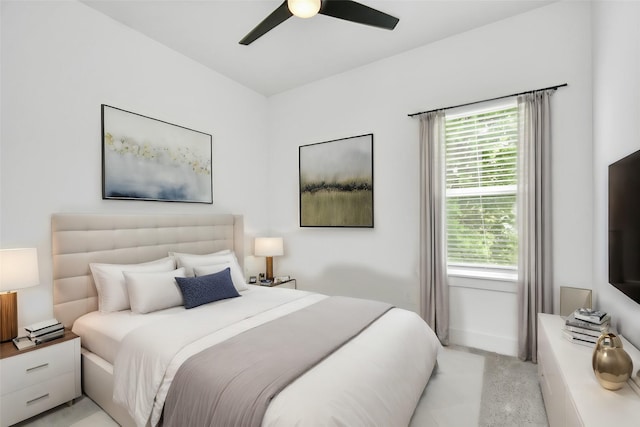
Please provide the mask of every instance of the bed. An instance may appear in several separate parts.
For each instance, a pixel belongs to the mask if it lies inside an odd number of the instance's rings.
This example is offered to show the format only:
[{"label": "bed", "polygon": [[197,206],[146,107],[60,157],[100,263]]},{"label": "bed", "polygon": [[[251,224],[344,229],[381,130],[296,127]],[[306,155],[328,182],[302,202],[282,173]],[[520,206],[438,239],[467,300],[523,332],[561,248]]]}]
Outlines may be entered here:
[{"label": "bed", "polygon": [[[197,363],[199,356],[223,357],[223,349],[242,339],[265,347],[259,351],[245,351],[248,366],[268,359],[276,366],[279,358],[284,372],[293,361],[306,358],[306,347],[313,347],[323,333],[312,329],[323,327],[341,331],[350,327],[331,327],[332,316],[318,314],[321,306],[334,311],[337,304],[370,304],[373,316],[362,320],[364,326],[354,325],[352,334],[323,355],[313,355],[316,359],[289,380],[267,402],[256,425],[256,420],[242,424],[267,426],[298,425],[407,425],[434,368],[440,345],[435,335],[415,313],[371,302],[353,301],[304,291],[245,285],[235,298],[224,299],[188,309],[181,305],[157,309],[153,303],[131,293],[131,307],[103,312],[104,292],[98,293],[92,268],[96,265],[129,264],[143,265],[159,263],[173,253],[180,265],[180,253],[195,257],[231,253],[243,272],[245,235],[242,215],[136,215],[54,214],[52,218],[52,238],[54,313],[57,319],[82,338],[82,391],[122,425],[180,424],[178,414],[191,420],[191,426],[204,424],[183,400],[175,400],[182,393],[190,393],[188,400],[206,393],[217,376],[197,386],[199,376],[225,374],[212,371],[218,362]],[[307,326],[301,326],[297,343],[267,359],[271,351],[273,340],[279,334],[268,328],[285,321],[309,326],[312,335],[303,336]],[[231,417],[234,409],[244,416],[244,406],[237,409],[240,399],[234,395],[229,406],[221,405],[216,414]],[[346,309],[348,314],[341,322],[369,309]],[[193,365],[202,370],[192,378],[183,374]],[[142,275],[126,274],[128,286]],[[239,393],[243,399],[253,400],[248,390]],[[310,315],[327,317],[322,322]]]}]

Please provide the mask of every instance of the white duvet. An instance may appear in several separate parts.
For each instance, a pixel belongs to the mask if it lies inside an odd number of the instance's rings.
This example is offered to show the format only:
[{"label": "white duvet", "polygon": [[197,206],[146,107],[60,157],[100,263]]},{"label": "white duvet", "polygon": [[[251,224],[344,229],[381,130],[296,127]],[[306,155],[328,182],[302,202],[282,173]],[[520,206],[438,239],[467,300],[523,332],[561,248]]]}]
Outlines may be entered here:
[{"label": "white duvet", "polygon": [[[440,345],[435,335],[417,314],[401,309],[392,309],[355,338],[288,386],[269,404],[262,426],[312,425],[335,426],[341,425],[354,426],[364,425],[397,426],[408,425],[417,403],[434,367]],[[170,309],[170,315],[163,313],[150,322],[137,320],[133,329],[125,335],[115,356],[114,371],[114,401],[124,406],[139,427],[149,423],[154,426],[159,422],[167,392],[180,365],[193,354],[246,330],[314,303],[327,297],[319,294],[276,288],[253,287],[248,291],[242,292],[242,297],[217,302],[189,310]]]}]

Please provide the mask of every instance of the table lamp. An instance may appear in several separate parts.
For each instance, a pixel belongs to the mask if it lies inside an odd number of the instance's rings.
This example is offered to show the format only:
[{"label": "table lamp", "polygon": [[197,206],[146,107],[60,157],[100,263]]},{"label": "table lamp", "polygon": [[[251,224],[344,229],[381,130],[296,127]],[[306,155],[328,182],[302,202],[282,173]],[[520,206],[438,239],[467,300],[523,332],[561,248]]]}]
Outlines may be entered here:
[{"label": "table lamp", "polygon": [[4,249],[0,250],[0,342],[9,341],[18,336],[17,305],[17,294],[16,290],[28,287],[39,285],[39,274],[36,248],[22,248],[20,249]]},{"label": "table lamp", "polygon": [[254,252],[255,256],[262,256],[266,257],[266,278],[269,280],[273,280],[273,256],[283,256],[283,239],[280,237],[260,237],[255,239],[255,247]]}]

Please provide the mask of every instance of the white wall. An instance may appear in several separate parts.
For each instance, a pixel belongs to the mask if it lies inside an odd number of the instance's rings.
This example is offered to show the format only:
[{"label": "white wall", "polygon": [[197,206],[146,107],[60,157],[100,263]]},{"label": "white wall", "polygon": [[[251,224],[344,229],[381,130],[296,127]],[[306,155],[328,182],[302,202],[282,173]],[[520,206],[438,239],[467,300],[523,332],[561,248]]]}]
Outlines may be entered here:
[{"label": "white wall", "polygon": [[[249,236],[268,227],[267,218],[259,207],[266,202],[266,185],[263,175],[256,173],[267,154],[266,137],[266,98],[190,60],[80,3],[67,1],[29,2],[2,1],[2,123],[0,153],[0,247],[38,247],[41,286],[19,291],[19,324],[23,325],[52,316],[50,217],[54,212],[169,213],[244,213],[248,237],[247,248],[252,241]],[[213,135],[214,205],[155,202],[102,201],[101,196],[101,136],[100,107],[103,103],[208,133]]]},{"label": "white wall", "polygon": [[[51,316],[50,215],[55,212],[190,213],[217,212],[245,213],[249,256],[253,235],[284,235],[285,256],[274,259],[275,273],[296,276],[299,287],[329,293],[377,298],[418,311],[418,123],[406,114],[567,82],[553,97],[555,284],[591,288],[595,275],[599,303],[620,315],[623,333],[638,324],[637,307],[606,284],[606,254],[599,248],[606,237],[604,165],[638,148],[637,126],[620,127],[617,121],[623,105],[633,119],[638,117],[638,34],[631,22],[638,5],[598,6],[594,15],[596,60],[591,59],[591,6],[585,2],[565,2],[551,5],[267,99],[77,2],[1,2],[2,44],[0,171],[0,247],[35,246],[39,249],[42,286],[19,292],[19,323],[25,324]],[[214,205],[101,200],[100,109],[102,102],[212,134],[214,146]],[[306,144],[374,132],[375,229],[314,229],[298,227],[298,146]],[[452,280],[452,341],[510,354],[515,352],[515,293],[510,283]],[[594,105],[595,157],[592,143],[592,65],[598,74],[593,84],[599,103]],[[262,259],[249,259],[250,273],[262,269]],[[595,215],[592,188],[594,163],[596,168]]]},{"label": "white wall", "polygon": [[640,15],[640,2],[629,2],[607,1],[594,3],[593,10],[593,78],[594,100],[593,106],[594,170],[595,178],[594,223],[593,230],[595,251],[593,273],[596,286],[596,305],[612,314],[612,318],[619,331],[636,346],[640,348],[640,306],[608,283],[608,165],[640,148],[640,27],[637,22]]},{"label": "white wall", "polygon": [[[274,260],[276,273],[296,276],[300,288],[329,293],[378,298],[415,311],[419,308],[418,267],[418,122],[406,114],[564,83],[570,84],[556,93],[553,100],[553,198],[555,267],[553,276],[556,284],[591,288],[592,237],[592,189],[591,104],[590,5],[581,1],[555,4],[422,47],[270,98],[269,107],[270,171],[272,208],[269,221],[273,232],[284,236],[286,257]],[[366,133],[374,133],[375,229],[314,229],[298,227],[298,146]],[[515,320],[513,286],[505,298],[495,298],[493,292],[480,292],[460,286],[452,294],[452,324],[462,344],[495,339],[483,348],[515,354]],[[486,320],[481,324],[475,321],[479,316]]]}]

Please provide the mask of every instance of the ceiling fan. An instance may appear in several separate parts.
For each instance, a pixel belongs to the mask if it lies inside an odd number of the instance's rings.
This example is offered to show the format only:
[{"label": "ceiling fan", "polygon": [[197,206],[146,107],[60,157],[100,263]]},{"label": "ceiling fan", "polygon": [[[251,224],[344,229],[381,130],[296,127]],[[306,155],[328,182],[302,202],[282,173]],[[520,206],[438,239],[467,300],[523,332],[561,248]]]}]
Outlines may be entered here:
[{"label": "ceiling fan", "polygon": [[243,38],[239,43],[243,45],[248,45],[292,16],[307,18],[314,16],[319,13],[325,15],[353,22],[391,30],[394,29],[399,19],[387,14],[354,1],[346,0],[286,0]]}]

